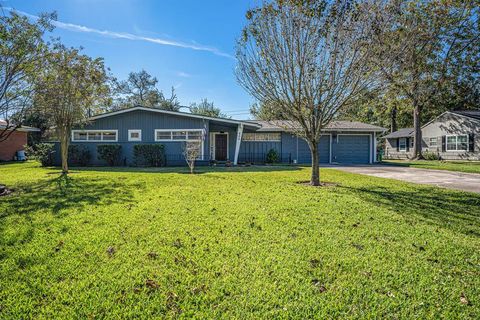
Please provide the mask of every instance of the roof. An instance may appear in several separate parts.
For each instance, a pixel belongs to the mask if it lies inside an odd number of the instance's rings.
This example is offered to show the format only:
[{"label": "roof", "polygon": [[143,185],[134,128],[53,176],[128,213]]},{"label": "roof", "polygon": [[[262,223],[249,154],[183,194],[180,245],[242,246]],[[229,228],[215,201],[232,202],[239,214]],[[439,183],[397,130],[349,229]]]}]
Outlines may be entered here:
[{"label": "roof", "polygon": [[[332,121],[322,130],[327,131],[354,131],[383,132],[387,130],[385,128],[373,125],[355,121]],[[288,128],[294,129],[299,127],[295,122],[286,120],[273,120],[269,121],[255,120],[249,120],[249,122],[254,123],[261,125],[261,128],[257,131],[284,131],[290,129]]]},{"label": "roof", "polygon": [[149,108],[141,106],[132,107],[116,111],[109,112],[93,116],[88,119],[90,120],[94,120],[102,118],[116,115],[128,112],[136,111],[141,110],[139,111],[144,111],[160,113],[181,116],[195,118],[203,119],[222,122],[227,123],[238,124],[242,124],[259,128],[260,126],[256,124],[245,121],[216,117],[212,117],[200,115],[185,112],[162,110],[164,109]]},{"label": "roof", "polygon": [[[34,127],[26,126],[21,126],[15,129],[15,131],[28,132],[37,132],[42,131],[39,129]],[[0,130],[8,129],[9,131],[11,128],[15,128],[16,126],[15,124],[8,124],[7,121],[0,119]]]},{"label": "roof", "polygon": [[383,137],[386,138],[397,138],[408,137],[412,137],[414,132],[414,128],[402,128],[387,135]]},{"label": "roof", "polygon": [[479,120],[480,120],[480,110],[468,110],[464,111],[449,111],[452,113],[468,117],[473,118]]}]

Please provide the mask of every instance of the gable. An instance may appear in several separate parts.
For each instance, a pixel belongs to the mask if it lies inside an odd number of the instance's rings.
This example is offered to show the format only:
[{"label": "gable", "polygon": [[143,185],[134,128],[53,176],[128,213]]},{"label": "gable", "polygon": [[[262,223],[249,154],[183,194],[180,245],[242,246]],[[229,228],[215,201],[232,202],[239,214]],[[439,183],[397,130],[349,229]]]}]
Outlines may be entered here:
[{"label": "gable", "polygon": [[448,135],[467,134],[480,134],[480,120],[448,112],[445,113],[428,123],[422,128],[422,135],[426,137],[432,137]]}]

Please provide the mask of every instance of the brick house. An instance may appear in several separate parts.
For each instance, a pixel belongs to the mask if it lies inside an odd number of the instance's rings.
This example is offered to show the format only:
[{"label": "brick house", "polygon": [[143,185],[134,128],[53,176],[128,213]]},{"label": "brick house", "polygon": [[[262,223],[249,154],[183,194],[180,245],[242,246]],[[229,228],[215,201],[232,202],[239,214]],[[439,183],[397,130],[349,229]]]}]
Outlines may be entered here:
[{"label": "brick house", "polygon": [[[11,133],[6,140],[0,142],[0,161],[9,161],[14,160],[16,155],[18,151],[24,150],[24,147],[27,143],[27,136],[29,132],[39,132],[40,129],[24,126],[22,126]],[[6,130],[8,131],[7,123],[0,119],[0,133]]]}]

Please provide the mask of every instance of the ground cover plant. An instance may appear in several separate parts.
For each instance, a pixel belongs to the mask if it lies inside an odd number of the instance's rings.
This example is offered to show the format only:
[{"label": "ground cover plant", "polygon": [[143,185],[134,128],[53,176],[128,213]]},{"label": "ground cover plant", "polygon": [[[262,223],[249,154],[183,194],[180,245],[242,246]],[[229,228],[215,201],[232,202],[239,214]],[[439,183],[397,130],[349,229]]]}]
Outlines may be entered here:
[{"label": "ground cover plant", "polygon": [[442,170],[463,172],[468,173],[476,173],[480,174],[480,161],[447,161],[425,160],[410,161],[402,160],[387,160],[383,163],[412,167],[417,168]]},{"label": "ground cover plant", "polygon": [[322,170],[322,181],[333,183],[331,187],[313,187],[300,183],[309,179],[309,168],[273,166],[240,168],[198,168],[198,174],[190,175],[187,168],[72,168],[69,177],[61,176],[59,168],[43,168],[35,162],[0,165],[0,180],[13,189],[13,193],[0,199],[0,319],[50,318],[147,318],[151,317],[184,318],[393,318],[479,318],[480,308],[480,195],[352,174],[329,169]]}]

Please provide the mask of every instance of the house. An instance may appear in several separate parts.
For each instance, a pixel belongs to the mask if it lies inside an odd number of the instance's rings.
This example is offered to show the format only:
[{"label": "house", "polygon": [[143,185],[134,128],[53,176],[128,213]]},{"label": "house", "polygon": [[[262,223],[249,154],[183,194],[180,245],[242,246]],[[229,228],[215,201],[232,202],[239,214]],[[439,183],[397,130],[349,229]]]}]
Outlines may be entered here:
[{"label": "house", "polygon": [[[422,151],[435,153],[440,159],[449,160],[480,160],[480,111],[448,111],[443,113],[426,124],[422,128]],[[389,134],[385,136],[385,158],[390,159],[406,159],[412,157],[414,134],[413,128],[404,128]]]},{"label": "house", "polygon": [[38,132],[41,130],[36,128],[26,126],[22,126],[16,129],[12,132],[9,131],[16,126],[9,125],[5,120],[0,120],[0,132],[4,131],[9,135],[4,141],[0,141],[0,161],[10,161],[15,160],[19,151],[23,151],[24,147],[27,143],[27,136],[29,132]]},{"label": "house", "polygon": [[[260,163],[265,162],[267,152],[273,148],[277,153],[280,162],[306,164],[310,163],[311,156],[307,143],[284,128],[279,121],[246,121],[212,117],[136,106],[131,108],[102,114],[91,117],[88,125],[72,130],[71,145],[82,145],[89,149],[91,156],[91,165],[106,165],[103,161],[98,159],[96,147],[100,144],[121,144],[122,165],[134,165],[133,148],[135,144],[163,144],[165,148],[167,165],[185,165],[182,151],[185,141],[197,140],[201,141],[199,164],[207,164],[211,161],[223,162],[229,160],[232,164],[243,163]],[[376,158],[376,135],[385,131],[384,128],[358,122],[342,121],[334,121],[325,130],[319,146],[320,163],[373,163]],[[58,155],[56,161],[60,162]]]}]

